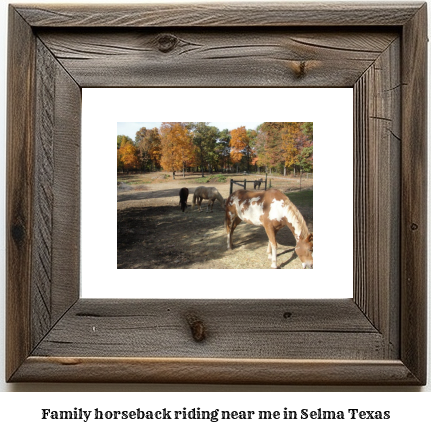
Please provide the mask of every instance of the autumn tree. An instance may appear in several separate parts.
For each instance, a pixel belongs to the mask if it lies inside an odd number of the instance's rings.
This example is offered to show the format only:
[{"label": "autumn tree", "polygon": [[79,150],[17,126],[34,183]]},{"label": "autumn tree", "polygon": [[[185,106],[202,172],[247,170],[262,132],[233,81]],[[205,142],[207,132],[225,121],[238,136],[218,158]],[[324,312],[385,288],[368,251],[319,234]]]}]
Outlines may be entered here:
[{"label": "autumn tree", "polygon": [[126,142],[127,141],[133,142],[132,141],[128,136],[124,135],[117,135],[117,151],[120,147],[122,142],[123,142],[123,138]]},{"label": "autumn tree", "polygon": [[[135,146],[133,142],[130,138],[126,136],[122,136],[120,143],[120,148],[117,149],[117,170],[127,171],[139,169],[140,164],[139,153],[139,149]],[[118,142],[118,136],[117,139]]]},{"label": "autumn tree", "polygon": [[238,170],[240,161],[245,158],[247,169],[248,169],[251,156],[252,152],[250,145],[250,137],[244,125],[238,128],[231,131],[230,132],[231,137],[230,141],[230,145],[231,149],[230,156],[231,161],[233,164],[237,164],[237,172]]},{"label": "autumn tree", "polygon": [[136,145],[140,150],[142,169],[145,170],[147,169],[152,170],[160,168],[161,150],[161,141],[158,129],[156,128],[151,129],[147,129],[143,127],[136,133],[135,142]]},{"label": "autumn tree", "polygon": [[161,145],[161,157],[160,161],[163,169],[169,171],[174,172],[177,170],[183,170],[183,176],[186,166],[194,163],[194,151],[191,134],[186,125],[186,123],[176,122],[163,122],[160,129]]},{"label": "autumn tree", "polygon": [[293,123],[287,123],[283,129],[282,133],[283,145],[285,160],[285,166],[294,170],[298,169],[302,172],[303,171],[310,172],[313,167],[313,127],[312,123],[291,122]]},{"label": "autumn tree", "polygon": [[287,123],[283,129],[282,134],[283,150],[284,148],[285,165],[288,169],[291,168],[295,168],[298,164],[298,156],[301,149],[299,145],[298,138],[299,134],[301,130],[300,123],[295,123]]},{"label": "autumn tree", "polygon": [[286,123],[280,122],[263,122],[258,128],[258,134],[256,140],[258,161],[256,162],[261,166],[265,166],[266,170],[272,172],[273,169],[281,169],[284,165],[284,158],[282,144],[282,131]]},{"label": "autumn tree", "polygon": [[257,155],[256,162],[258,166],[263,166],[271,172],[273,168],[279,171],[290,169],[296,171],[296,169],[305,169],[312,170],[312,149],[304,149],[312,147],[313,135],[313,123],[293,122],[265,122],[258,126],[255,147]]}]

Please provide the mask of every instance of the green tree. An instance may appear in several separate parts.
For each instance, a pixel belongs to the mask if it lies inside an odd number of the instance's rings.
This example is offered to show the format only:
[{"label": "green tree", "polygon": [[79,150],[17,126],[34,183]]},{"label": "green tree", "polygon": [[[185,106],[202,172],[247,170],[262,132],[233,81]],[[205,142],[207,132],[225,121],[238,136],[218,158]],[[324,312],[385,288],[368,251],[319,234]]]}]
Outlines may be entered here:
[{"label": "green tree", "polygon": [[216,147],[216,151],[218,154],[218,158],[219,162],[223,168],[228,169],[230,160],[230,140],[231,138],[228,129],[225,129],[219,132],[219,136]]},{"label": "green tree", "polygon": [[196,159],[204,172],[205,169],[211,170],[217,167],[219,160],[219,154],[217,150],[217,145],[220,132],[215,126],[209,126],[209,122],[198,122],[194,123],[187,123],[187,127],[192,133]]}]

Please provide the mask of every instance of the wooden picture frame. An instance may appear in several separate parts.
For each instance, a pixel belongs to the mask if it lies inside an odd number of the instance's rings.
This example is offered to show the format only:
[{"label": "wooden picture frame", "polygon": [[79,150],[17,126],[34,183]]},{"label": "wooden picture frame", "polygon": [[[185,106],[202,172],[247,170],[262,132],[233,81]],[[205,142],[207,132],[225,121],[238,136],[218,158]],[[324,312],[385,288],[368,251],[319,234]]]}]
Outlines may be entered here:
[{"label": "wooden picture frame", "polygon": [[[9,13],[7,135],[7,302],[6,379],[10,382],[140,382],[262,384],[424,385],[426,381],[427,145],[427,75],[426,68],[427,22],[426,4],[408,2],[403,4],[347,3],[259,3],[171,5],[10,5]],[[160,87],[352,87],[354,91],[354,299],[326,300],[93,300],[80,298],[80,145],[81,87]]]}]

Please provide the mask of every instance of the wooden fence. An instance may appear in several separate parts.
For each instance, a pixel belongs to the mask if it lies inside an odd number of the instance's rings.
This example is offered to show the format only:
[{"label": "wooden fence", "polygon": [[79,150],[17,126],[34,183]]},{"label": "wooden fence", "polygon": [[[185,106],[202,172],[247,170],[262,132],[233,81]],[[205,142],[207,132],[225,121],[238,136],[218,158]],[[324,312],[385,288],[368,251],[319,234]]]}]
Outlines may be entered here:
[{"label": "wooden fence", "polygon": [[[247,188],[247,183],[253,183],[253,188],[255,188],[255,183],[259,181],[260,180],[248,180],[244,179],[243,181],[234,181],[232,178],[230,181],[230,195],[232,194],[233,190],[233,184],[235,184],[244,188],[245,191]],[[265,187],[264,190],[267,190],[267,173],[265,176],[265,180],[260,181],[263,183]],[[260,190],[260,185],[259,188]]]}]

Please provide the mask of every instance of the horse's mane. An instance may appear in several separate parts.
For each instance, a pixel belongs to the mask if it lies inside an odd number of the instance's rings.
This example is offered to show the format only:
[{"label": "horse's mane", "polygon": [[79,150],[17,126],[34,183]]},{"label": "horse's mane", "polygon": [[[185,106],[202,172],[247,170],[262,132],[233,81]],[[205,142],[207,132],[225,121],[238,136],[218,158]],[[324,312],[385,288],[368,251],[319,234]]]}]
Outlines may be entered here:
[{"label": "horse's mane", "polygon": [[295,237],[297,234],[295,233],[299,232],[299,239],[305,239],[309,235],[309,231],[306,223],[304,218],[296,206],[291,202],[289,198],[286,197],[285,203],[287,208],[288,219],[293,220],[292,224],[294,231]]}]

